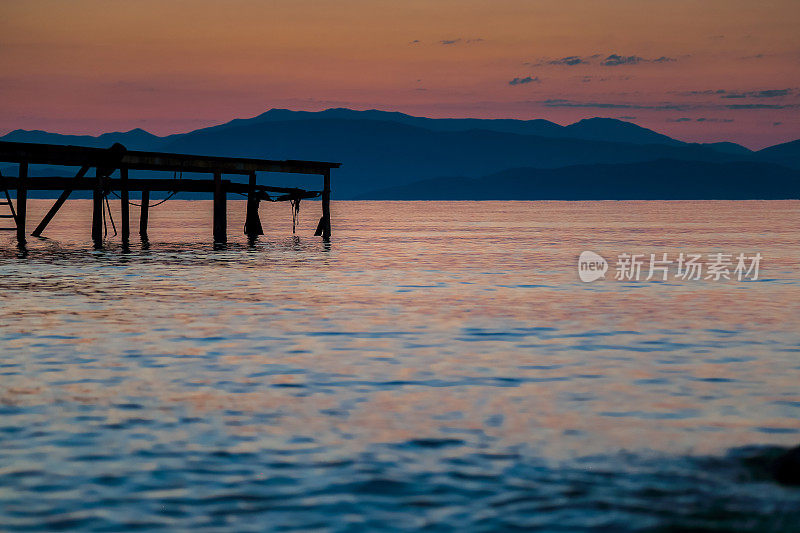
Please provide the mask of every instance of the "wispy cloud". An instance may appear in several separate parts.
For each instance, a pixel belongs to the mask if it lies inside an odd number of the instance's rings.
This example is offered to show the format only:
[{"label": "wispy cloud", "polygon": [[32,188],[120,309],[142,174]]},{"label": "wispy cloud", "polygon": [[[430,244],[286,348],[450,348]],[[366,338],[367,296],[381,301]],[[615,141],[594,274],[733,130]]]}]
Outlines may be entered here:
[{"label": "wispy cloud", "polygon": [[538,76],[534,77],[531,76],[521,77],[516,77],[509,81],[507,85],[513,86],[526,84],[533,83],[542,83]]},{"label": "wispy cloud", "polygon": [[573,66],[581,64],[587,64],[588,62],[587,60],[578,56],[570,56],[559,59],[552,60],[547,62],[547,64],[554,65],[562,65]]},{"label": "wispy cloud", "polygon": [[639,56],[621,56],[617,54],[611,54],[603,60],[601,64],[605,66],[633,65],[634,65],[647,60]]},{"label": "wispy cloud", "polygon": [[783,105],[779,104],[731,104],[724,107],[735,110],[748,109],[795,109],[800,108],[800,104],[787,104]]},{"label": "wispy cloud", "polygon": [[583,76],[579,76],[580,81],[584,83],[597,82],[605,82],[614,80],[621,81],[626,81],[632,79],[631,76],[618,76],[614,75],[604,76],[599,76],[585,75]]},{"label": "wispy cloud", "polygon": [[681,91],[674,92],[671,94],[675,94],[681,96],[687,96],[710,95],[722,95],[726,93],[726,91],[722,89],[716,90],[703,90]]},{"label": "wispy cloud", "polygon": [[773,98],[791,95],[793,91],[790,89],[770,89],[768,90],[764,90],[740,92],[728,92],[722,95],[722,98],[746,98],[750,97],[755,98]]},{"label": "wispy cloud", "polygon": [[438,44],[445,45],[470,44],[480,44],[486,41],[482,38],[456,38],[454,39],[448,39],[440,40]]},{"label": "wispy cloud", "polygon": [[778,98],[796,95],[800,95],[800,89],[785,88],[785,89],[738,90],[714,89],[685,91],[676,91],[671,93],[681,96],[716,96],[723,99],[770,98]]},{"label": "wispy cloud", "polygon": [[667,122],[674,122],[678,123],[683,122],[694,122],[705,123],[703,122],[712,123],[729,123],[734,122],[734,119],[726,118],[709,118],[703,117],[697,118],[679,117],[681,118],[667,119]]},{"label": "wispy cloud", "polygon": [[737,110],[760,109],[800,109],[800,104],[739,104],[687,103],[665,102],[650,104],[644,104],[628,102],[579,101],[564,99],[548,99],[538,102],[546,107],[563,108],[586,108],[609,109],[630,109],[683,111],[694,110]]},{"label": "wispy cloud", "polygon": [[690,106],[672,103],[656,104],[613,103],[605,102],[582,102],[563,99],[548,99],[541,102],[544,106],[549,107],[580,108],[617,109],[648,109],[671,110],[682,110],[689,109]]},{"label": "wispy cloud", "polygon": [[677,61],[674,58],[663,56],[653,59],[647,59],[640,56],[633,55],[631,56],[622,56],[618,54],[611,54],[600,63],[605,66],[635,65],[641,63],[667,63]]},{"label": "wispy cloud", "polygon": [[647,58],[637,55],[624,55],[613,53],[607,55],[599,54],[584,56],[573,55],[555,59],[551,58],[541,58],[533,62],[526,63],[527,65],[536,66],[564,66],[573,67],[581,65],[585,65],[598,64],[604,66],[612,67],[626,65],[635,65],[643,63],[667,63],[677,61],[673,57],[662,56],[655,58]]}]

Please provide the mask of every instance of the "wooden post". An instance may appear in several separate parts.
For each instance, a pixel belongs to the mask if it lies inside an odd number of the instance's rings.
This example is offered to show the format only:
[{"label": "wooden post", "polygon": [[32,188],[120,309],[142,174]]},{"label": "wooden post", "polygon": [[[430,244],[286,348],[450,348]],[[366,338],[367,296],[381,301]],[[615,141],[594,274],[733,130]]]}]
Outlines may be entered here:
[{"label": "wooden post", "polygon": [[322,231],[322,236],[324,240],[330,239],[331,233],[330,206],[330,195],[331,191],[330,186],[330,170],[326,170],[324,174],[324,181],[322,195],[322,216],[324,220]]},{"label": "wooden post", "polygon": [[223,244],[227,242],[226,232],[227,228],[226,203],[226,192],[224,191],[220,172],[214,172],[214,179],[213,214],[213,235],[215,244]]},{"label": "wooden post", "polygon": [[246,212],[245,233],[250,240],[254,239],[258,236],[264,234],[262,226],[258,215],[259,201],[255,196],[256,176],[256,172],[251,172],[249,176],[249,182],[247,202]]},{"label": "wooden post", "polygon": [[123,244],[127,244],[129,240],[130,234],[129,194],[128,185],[128,171],[127,167],[120,168],[121,189],[120,193],[121,199],[121,236]]},{"label": "wooden post", "polygon": [[147,242],[148,240],[147,228],[148,224],[149,208],[149,190],[145,189],[142,191],[140,216],[139,225],[139,234],[142,242]]},{"label": "wooden post", "polygon": [[103,234],[102,228],[103,206],[103,196],[102,175],[100,170],[98,167],[96,174],[95,186],[93,190],[92,232],[92,239],[97,247],[102,244]]},{"label": "wooden post", "polygon": [[19,165],[17,196],[16,218],[17,236],[18,245],[26,245],[26,223],[27,201],[27,185],[28,163],[24,162]]}]

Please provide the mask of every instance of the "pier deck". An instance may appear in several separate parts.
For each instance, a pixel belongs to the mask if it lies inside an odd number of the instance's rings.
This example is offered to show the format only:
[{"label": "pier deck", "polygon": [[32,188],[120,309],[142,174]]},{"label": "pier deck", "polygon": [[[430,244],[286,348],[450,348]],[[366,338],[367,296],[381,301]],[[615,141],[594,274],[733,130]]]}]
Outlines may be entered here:
[{"label": "pier deck", "polygon": [[[18,243],[24,246],[26,239],[27,191],[32,190],[62,191],[59,197],[32,234],[39,237],[73,190],[93,190],[92,238],[97,246],[102,246],[102,224],[104,204],[113,190],[121,203],[121,233],[123,244],[127,244],[130,233],[129,225],[130,191],[141,192],[140,238],[146,242],[150,192],[205,192],[213,195],[213,237],[216,244],[227,242],[227,193],[238,193],[247,196],[245,232],[252,240],[263,233],[257,210],[261,201],[296,201],[321,197],[322,214],[315,234],[328,241],[331,235],[330,206],[330,170],[339,167],[339,163],[312,161],[238,158],[127,150],[119,143],[108,149],[0,141],[0,162],[19,164],[17,177],[0,175],[0,189],[16,191],[16,209],[9,198],[10,215],[5,216],[14,220]],[[321,190],[271,186],[258,183],[257,172],[293,173],[322,176]],[[52,166],[80,167],[75,177],[30,177],[27,169],[32,164]],[[163,171],[175,173],[210,174],[211,179],[177,179],[129,177],[130,171]],[[223,179],[223,175],[248,176],[248,183],[241,183]],[[86,176],[93,167],[95,176]]]}]

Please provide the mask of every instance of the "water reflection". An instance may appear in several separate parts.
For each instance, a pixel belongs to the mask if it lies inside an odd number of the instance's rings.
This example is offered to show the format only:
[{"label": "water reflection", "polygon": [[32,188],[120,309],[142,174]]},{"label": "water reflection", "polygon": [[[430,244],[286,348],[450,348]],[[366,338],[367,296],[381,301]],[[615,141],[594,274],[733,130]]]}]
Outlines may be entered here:
[{"label": "water reflection", "polygon": [[[251,243],[239,233],[244,207],[232,202],[228,246],[216,250],[211,241],[210,205],[172,201],[150,212],[150,243],[105,241],[102,251],[91,249],[88,201],[66,205],[48,229],[49,240],[30,241],[24,256],[10,238],[0,245],[2,303],[0,382],[0,485],[4,486],[3,524],[92,529],[131,527],[256,529],[253,513],[302,529],[376,527],[390,519],[400,527],[558,527],[616,529],[718,524],[722,527],[776,528],[796,514],[796,493],[759,479],[741,481],[744,465],[734,449],[745,446],[791,446],[800,441],[798,374],[798,202],[334,203],[332,243],[313,238],[313,216],[292,237],[289,212],[261,209],[266,235]],[[762,252],[762,282],[580,283],[574,265],[579,252],[588,249],[610,256],[623,252]],[[28,213],[34,220],[49,202],[32,200]]]}]

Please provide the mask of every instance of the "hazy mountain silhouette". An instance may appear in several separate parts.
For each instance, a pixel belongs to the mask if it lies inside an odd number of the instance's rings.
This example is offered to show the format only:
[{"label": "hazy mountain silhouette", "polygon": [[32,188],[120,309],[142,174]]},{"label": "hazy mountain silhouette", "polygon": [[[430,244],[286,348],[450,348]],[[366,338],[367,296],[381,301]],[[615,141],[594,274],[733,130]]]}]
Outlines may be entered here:
[{"label": "hazy mountain silhouette", "polygon": [[333,108],[324,111],[316,112],[294,111],[282,109],[273,109],[251,119],[237,119],[225,124],[208,129],[219,130],[248,123],[277,122],[296,120],[334,119],[343,120],[369,120],[400,123],[436,131],[458,131],[481,130],[559,138],[569,138],[640,144],[661,144],[680,145],[687,144],[629,122],[607,118],[599,118],[585,119],[566,127],[543,119],[524,120],[506,119],[437,119],[413,116],[397,112],[390,112],[375,110],[359,111],[342,108]]},{"label": "hazy mountain silhouette", "polygon": [[[118,141],[130,149],[168,151],[200,154],[278,159],[310,159],[342,162],[343,166],[333,174],[334,196],[340,199],[352,198],[370,191],[404,185],[421,180],[445,176],[481,177],[511,168],[532,167],[543,169],[580,165],[606,165],[639,163],[658,160],[680,160],[711,163],[750,162],[755,164],[767,162],[800,168],[799,141],[754,152],[733,143],[684,143],[631,123],[613,119],[587,119],[565,127],[543,120],[434,119],[374,110],[366,111],[334,109],[318,112],[303,112],[275,109],[249,119],[238,119],[227,123],[182,134],[158,137],[139,129],[126,132],[109,133],[97,137],[61,135],[38,131],[17,130],[5,136],[3,140],[106,147]],[[269,179],[275,184],[318,185],[315,178],[301,184],[302,177],[274,175]],[[750,165],[755,177],[759,175],[756,167]]]},{"label": "hazy mountain silhouette", "polygon": [[132,150],[151,150],[156,149],[164,142],[164,138],[156,136],[142,129],[138,128],[125,132],[116,132],[106,133],[98,136],[80,135],[66,135],[46,132],[39,130],[15,130],[0,138],[5,141],[39,143],[107,148],[117,142]]},{"label": "hazy mountain silhouette", "polygon": [[602,200],[755,199],[800,199],[800,171],[777,165],[751,162],[721,163],[669,160],[656,160],[627,164],[576,165],[554,169],[524,168],[512,169],[475,179],[456,177],[431,179],[362,194],[358,199],[393,200]]},{"label": "hazy mountain silhouette", "polygon": [[714,143],[701,143],[701,145],[720,152],[733,155],[749,155],[753,153],[753,151],[741,145],[731,142],[718,142]]},{"label": "hazy mountain silhouette", "polygon": [[563,128],[563,137],[571,138],[640,144],[656,144],[683,145],[687,144],[629,122],[608,118],[592,118],[583,120]]},{"label": "hazy mountain silhouette", "polygon": [[243,122],[223,128],[211,128],[173,137],[160,148],[167,151],[235,156],[330,160],[342,162],[344,166],[335,173],[337,196],[343,199],[367,190],[408,183],[425,178],[446,175],[480,176],[512,167],[530,166],[549,168],[578,164],[633,162],[664,158],[712,161],[730,161],[730,155],[698,145],[637,144],[534,136],[484,130],[438,131],[392,122],[372,120],[325,119],[309,120]]},{"label": "hazy mountain silhouette", "polygon": [[760,160],[767,161],[791,167],[791,168],[800,169],[800,139],[785,143],[762,149],[756,153]]},{"label": "hazy mountain silhouette", "polygon": [[552,122],[542,119],[525,120],[503,119],[435,119],[423,117],[417,117],[397,112],[390,112],[375,110],[360,111],[343,108],[333,108],[318,112],[295,111],[283,109],[272,109],[256,117],[249,119],[236,119],[228,123],[208,129],[225,129],[232,126],[239,126],[247,123],[251,124],[265,122],[280,122],[298,120],[309,120],[326,119],[393,122],[427,129],[435,131],[463,131],[478,129],[508,133],[548,136],[559,136],[564,127]]}]

